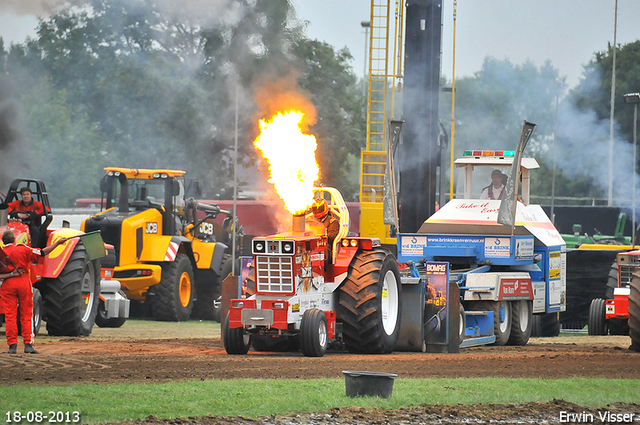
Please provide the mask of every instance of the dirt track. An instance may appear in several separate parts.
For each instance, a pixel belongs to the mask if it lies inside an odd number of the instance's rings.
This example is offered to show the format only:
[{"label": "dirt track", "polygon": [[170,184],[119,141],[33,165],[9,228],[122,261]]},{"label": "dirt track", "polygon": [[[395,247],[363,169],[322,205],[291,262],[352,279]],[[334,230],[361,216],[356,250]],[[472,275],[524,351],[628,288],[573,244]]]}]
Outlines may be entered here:
[{"label": "dirt track", "polygon": [[[630,337],[604,337],[572,336],[548,339],[534,338],[525,347],[479,347],[466,349],[458,354],[395,353],[388,355],[354,355],[344,352],[330,352],[323,358],[306,358],[300,353],[260,353],[251,351],[246,356],[231,356],[226,354],[219,338],[219,324],[161,324],[154,322],[128,321],[122,329],[96,329],[89,338],[59,338],[40,336],[37,340],[38,355],[0,355],[0,385],[27,384],[26,385],[131,382],[159,382],[188,379],[281,378],[296,378],[343,377],[342,370],[355,370],[397,373],[401,377],[481,377],[485,376],[555,378],[579,376],[640,379],[640,354],[628,350]],[[384,422],[396,414],[412,420],[403,423],[425,423],[427,415],[442,415],[438,408],[421,406],[402,412],[369,412],[365,414],[357,409],[338,409],[323,419],[305,418],[315,424],[358,423],[378,423],[364,418],[377,417]],[[518,418],[526,416],[522,409],[529,409],[534,421],[554,421],[543,417],[559,413],[559,405],[580,410],[562,401],[550,403],[533,403],[528,406],[494,407],[490,415],[480,413],[484,408],[454,406],[461,418],[495,418],[496,410],[508,412]],[[622,412],[633,412],[640,416],[640,405],[622,405],[617,407]],[[199,423],[223,423],[221,419],[198,418]],[[282,421],[265,423],[289,423],[290,417],[281,417]],[[156,418],[149,418],[145,423],[162,423]],[[238,417],[228,423],[242,423]],[[615,364],[616,368],[605,368],[606,364]]]}]

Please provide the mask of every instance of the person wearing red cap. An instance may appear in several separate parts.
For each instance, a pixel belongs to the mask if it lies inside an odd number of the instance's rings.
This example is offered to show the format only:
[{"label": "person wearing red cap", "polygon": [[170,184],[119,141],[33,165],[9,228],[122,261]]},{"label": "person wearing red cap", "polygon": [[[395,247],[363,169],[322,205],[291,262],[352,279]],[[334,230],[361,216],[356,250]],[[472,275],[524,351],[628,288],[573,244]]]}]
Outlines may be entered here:
[{"label": "person wearing red cap", "polygon": [[34,339],[32,318],[33,310],[33,290],[28,271],[31,263],[37,262],[39,256],[45,256],[51,252],[58,246],[70,239],[62,237],[51,245],[44,248],[32,248],[22,244],[15,245],[15,235],[12,230],[6,230],[2,235],[2,241],[5,246],[1,249],[8,258],[10,272],[1,274],[0,278],[4,279],[0,287],[0,300],[3,304],[6,326],[6,336],[9,347],[8,354],[17,354],[18,329],[17,324],[17,318],[18,304],[20,308],[20,320],[24,345],[24,352],[30,354],[37,354],[38,352],[33,346]]}]

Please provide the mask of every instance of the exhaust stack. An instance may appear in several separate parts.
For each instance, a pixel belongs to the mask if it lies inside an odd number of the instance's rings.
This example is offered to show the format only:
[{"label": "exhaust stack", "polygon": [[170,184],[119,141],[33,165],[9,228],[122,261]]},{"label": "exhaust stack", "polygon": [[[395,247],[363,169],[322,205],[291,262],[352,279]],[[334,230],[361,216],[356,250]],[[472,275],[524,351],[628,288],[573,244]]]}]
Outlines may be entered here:
[{"label": "exhaust stack", "polygon": [[305,214],[295,215],[296,214],[292,215],[292,231],[295,233],[304,233],[306,229],[305,228]]}]

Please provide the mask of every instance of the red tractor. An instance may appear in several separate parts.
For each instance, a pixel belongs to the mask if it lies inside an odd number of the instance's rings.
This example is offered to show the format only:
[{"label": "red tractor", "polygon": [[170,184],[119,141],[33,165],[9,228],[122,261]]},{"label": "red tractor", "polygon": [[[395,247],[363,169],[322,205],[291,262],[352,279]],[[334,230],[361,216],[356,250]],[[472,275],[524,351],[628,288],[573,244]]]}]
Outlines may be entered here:
[{"label": "red tractor", "polygon": [[335,188],[314,188],[315,198],[326,199],[330,214],[339,221],[339,232],[333,240],[328,239],[326,228],[314,219],[313,214],[294,215],[292,230],[278,235],[254,238],[252,242],[255,270],[255,293],[246,299],[232,299],[223,327],[224,346],[228,354],[246,354],[251,346],[257,351],[291,351],[300,349],[305,356],[322,357],[331,343],[343,344],[350,352],[365,353],[387,353],[392,351],[399,334],[401,314],[401,285],[399,271],[395,256],[381,246],[378,238],[348,237],[349,213],[341,195]]},{"label": "red tractor", "polygon": [[640,352],[640,249],[626,252],[617,253],[616,261],[612,267],[607,285],[606,299],[598,298],[592,300],[589,311],[588,330],[589,335],[629,335],[633,341],[630,348]]},{"label": "red tractor", "polygon": [[[46,322],[49,335],[64,336],[78,336],[90,334],[96,318],[100,293],[101,271],[99,256],[104,256],[104,244],[98,233],[98,245],[86,246],[80,238],[71,239],[31,266],[28,272],[34,288],[34,331],[38,331],[41,317]],[[5,199],[0,205],[0,210],[8,209],[8,203],[20,199],[18,190],[23,187],[30,187],[34,201],[42,203],[45,211],[39,222],[27,224],[18,219],[13,219],[11,213],[7,224],[0,227],[0,234],[8,229],[13,231],[16,237],[16,243],[42,248],[53,243],[57,238],[81,235],[81,232],[67,228],[53,229],[48,227],[52,220],[52,216],[46,188],[41,180],[19,179],[13,181]],[[31,231],[36,226],[40,236],[31,240]]]}]

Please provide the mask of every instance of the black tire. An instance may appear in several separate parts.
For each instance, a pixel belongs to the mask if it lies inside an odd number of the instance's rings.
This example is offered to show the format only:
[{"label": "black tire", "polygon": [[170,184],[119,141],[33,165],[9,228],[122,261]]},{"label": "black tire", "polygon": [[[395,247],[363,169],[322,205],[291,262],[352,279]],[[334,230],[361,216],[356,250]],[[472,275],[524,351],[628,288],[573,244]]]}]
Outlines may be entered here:
[{"label": "black tire", "polygon": [[630,285],[629,305],[628,309],[629,317],[628,323],[629,327],[629,335],[631,338],[631,345],[628,349],[635,351],[640,352],[640,275],[633,273]]},{"label": "black tire", "polygon": [[42,322],[43,304],[43,299],[41,294],[38,288],[33,288],[33,333],[37,336],[41,327]]},{"label": "black tire", "polygon": [[223,327],[223,332],[224,346],[227,353],[232,355],[239,354],[246,354],[250,348],[252,338],[250,334],[245,334],[243,328],[229,329],[229,314],[227,314]]},{"label": "black tire", "polygon": [[[103,300],[100,300],[99,303],[98,313],[97,313],[95,322],[99,327],[106,328],[118,328],[122,326],[126,322],[127,318],[123,317],[111,318],[108,317],[105,304]],[[122,296],[126,298],[126,296],[122,290],[119,290],[118,293]]]},{"label": "black tire", "polygon": [[459,333],[458,331],[459,337],[459,344],[463,344],[462,343],[465,337],[466,325],[466,317],[464,307],[461,301],[459,304]]},{"label": "black tire", "polygon": [[[233,259],[229,254],[225,254],[220,271],[220,276],[215,276],[212,271],[211,274],[214,276],[212,281],[198,282],[197,291],[197,299],[194,303],[193,311],[191,317],[204,320],[212,320],[217,322],[221,322],[222,305],[221,307],[222,283],[232,271],[233,265]],[[236,263],[236,271],[238,271],[239,258]]]},{"label": "black tire", "polygon": [[533,316],[532,312],[533,308],[533,302],[528,300],[520,300],[511,302],[512,315],[511,334],[508,341],[508,345],[513,345],[522,346],[526,345],[531,335],[532,329],[532,320]]},{"label": "black tire", "polygon": [[614,261],[609,272],[607,280],[607,285],[605,293],[605,299],[613,299],[614,297],[613,293],[614,289],[618,287],[618,264]]},{"label": "black tire", "polygon": [[261,335],[251,335],[251,343],[254,350],[261,352],[291,352],[298,351],[300,348],[299,338],[295,337],[283,336]]},{"label": "black tire", "polygon": [[558,317],[558,313],[543,313],[539,314],[534,314],[532,321],[532,337],[555,337],[559,336],[560,330],[560,322]]},{"label": "black tire", "polygon": [[178,254],[175,260],[171,262],[163,263],[161,280],[159,284],[153,286],[152,290],[154,294],[151,298],[151,309],[153,317],[159,321],[174,321],[179,322],[189,320],[193,307],[193,292],[194,276],[192,264],[187,255],[183,254]]},{"label": "black tire", "polygon": [[[339,289],[339,303],[337,312],[338,320],[343,323],[343,337],[345,345],[350,352],[375,354],[380,353],[388,353],[392,351],[399,335],[401,315],[401,287],[398,266],[394,255],[383,249],[378,248],[370,251],[363,251],[358,253],[349,267],[348,275],[343,285]],[[386,290],[383,295],[383,286]]]},{"label": "black tire", "polygon": [[67,263],[58,277],[54,279],[47,279],[43,288],[44,304],[44,309],[46,313],[47,331],[51,336],[87,336],[91,333],[97,313],[100,290],[100,265],[98,261],[89,261],[83,242],[78,242]]},{"label": "black tire", "polygon": [[588,329],[588,335],[595,336],[606,335],[608,334],[607,323],[605,314],[606,310],[606,303],[604,299],[600,298],[597,298],[591,301],[589,312]]},{"label": "black tire", "polygon": [[[500,346],[506,345],[509,339],[511,332],[512,325],[511,308],[511,303],[507,301],[483,301],[479,302],[475,302],[470,305],[471,310],[476,311],[492,311],[494,320],[494,334],[496,339],[493,345]],[[501,308],[503,312],[502,317],[500,313]]]},{"label": "black tire", "polygon": [[328,344],[328,325],[326,317],[323,311],[315,308],[304,311],[300,327],[300,344],[303,355],[307,357],[323,357],[326,352]]}]

